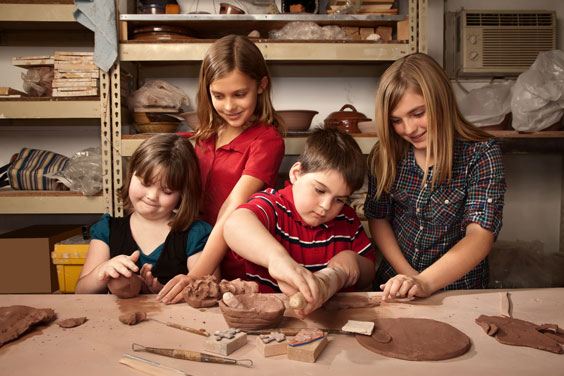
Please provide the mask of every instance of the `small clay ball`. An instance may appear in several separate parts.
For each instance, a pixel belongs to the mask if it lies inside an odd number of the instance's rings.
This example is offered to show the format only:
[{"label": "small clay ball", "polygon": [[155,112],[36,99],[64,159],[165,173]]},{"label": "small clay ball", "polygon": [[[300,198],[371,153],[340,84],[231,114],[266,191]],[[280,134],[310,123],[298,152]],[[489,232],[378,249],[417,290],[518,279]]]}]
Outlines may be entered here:
[{"label": "small clay ball", "polygon": [[143,283],[139,275],[133,274],[130,278],[121,275],[117,278],[112,278],[108,281],[107,285],[110,292],[118,297],[123,299],[132,298],[136,296],[140,293]]}]

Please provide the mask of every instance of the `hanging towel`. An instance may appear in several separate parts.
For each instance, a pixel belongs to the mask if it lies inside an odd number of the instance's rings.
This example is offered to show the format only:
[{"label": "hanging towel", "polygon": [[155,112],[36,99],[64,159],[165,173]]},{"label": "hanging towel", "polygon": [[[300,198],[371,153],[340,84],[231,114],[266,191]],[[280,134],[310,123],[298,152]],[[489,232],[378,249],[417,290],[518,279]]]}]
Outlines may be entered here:
[{"label": "hanging towel", "polygon": [[73,0],[77,8],[73,13],[75,20],[95,33],[94,63],[104,72],[108,72],[115,61],[117,57],[117,35],[115,13],[115,5],[114,0]]}]

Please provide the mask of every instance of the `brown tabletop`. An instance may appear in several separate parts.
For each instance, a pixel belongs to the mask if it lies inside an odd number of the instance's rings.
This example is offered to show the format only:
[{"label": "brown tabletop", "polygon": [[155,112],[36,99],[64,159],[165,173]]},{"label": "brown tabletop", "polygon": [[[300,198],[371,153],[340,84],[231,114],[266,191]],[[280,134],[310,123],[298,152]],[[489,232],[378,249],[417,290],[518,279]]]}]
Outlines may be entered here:
[{"label": "brown tabletop", "polygon": [[[328,345],[315,364],[289,360],[283,355],[264,359],[255,348],[255,336],[249,336],[247,345],[230,354],[229,358],[254,360],[254,367],[249,369],[239,366],[201,363],[169,358],[153,354],[131,351],[132,343],[155,347],[179,349],[204,352],[203,342],[205,338],[151,321],[146,321],[134,326],[123,325],[117,318],[122,314],[137,311],[146,311],[149,317],[195,328],[206,328],[210,333],[228,328],[218,308],[196,309],[184,304],[165,306],[155,301],[154,294],[122,301],[111,295],[0,295],[0,306],[21,305],[54,309],[59,319],[87,316],[88,321],[81,326],[66,330],[53,323],[37,327],[21,337],[0,347],[0,375],[143,375],[140,372],[118,363],[124,352],[180,369],[193,376],[216,375],[360,375],[391,374],[445,375],[564,375],[564,355],[529,348],[503,345],[487,335],[474,321],[480,314],[500,315],[500,290],[474,290],[436,293],[433,297],[402,303],[384,303],[379,307],[332,312],[320,309],[304,321],[289,317],[284,318],[282,326],[336,328],[341,327],[348,320],[372,320],[376,318],[410,317],[435,319],[452,325],[470,337],[472,344],[469,352],[457,358],[441,361],[409,361],[385,357],[363,348],[352,335],[330,335]],[[539,324],[552,323],[564,328],[564,288],[509,290],[513,307],[513,317]]]}]

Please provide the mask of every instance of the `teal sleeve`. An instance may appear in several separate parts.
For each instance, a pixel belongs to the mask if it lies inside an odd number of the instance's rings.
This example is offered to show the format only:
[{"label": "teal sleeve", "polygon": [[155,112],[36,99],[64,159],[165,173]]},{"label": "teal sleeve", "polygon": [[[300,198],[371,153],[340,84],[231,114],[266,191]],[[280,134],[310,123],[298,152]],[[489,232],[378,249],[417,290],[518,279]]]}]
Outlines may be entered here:
[{"label": "teal sleeve", "polygon": [[187,257],[202,251],[207,241],[212,228],[209,224],[203,221],[197,221],[192,224],[189,230],[186,249],[186,253]]},{"label": "teal sleeve", "polygon": [[91,239],[96,239],[100,240],[104,242],[109,246],[110,226],[110,214],[104,214],[100,220],[91,226],[90,231],[90,235]]}]

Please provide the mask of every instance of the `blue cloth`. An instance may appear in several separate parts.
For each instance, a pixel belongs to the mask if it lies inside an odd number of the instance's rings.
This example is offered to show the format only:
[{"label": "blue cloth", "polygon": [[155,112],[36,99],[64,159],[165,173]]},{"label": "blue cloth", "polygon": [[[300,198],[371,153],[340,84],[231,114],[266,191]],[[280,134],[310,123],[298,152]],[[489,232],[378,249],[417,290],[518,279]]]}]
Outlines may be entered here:
[{"label": "blue cloth", "polygon": [[[186,256],[188,257],[203,250],[212,228],[210,225],[203,221],[197,221],[194,222],[188,230],[188,238],[186,246]],[[110,218],[109,214],[104,214],[100,220],[91,226],[90,232],[91,238],[103,241],[109,246],[110,230]],[[159,258],[161,254],[164,244],[161,244],[149,254],[140,253],[139,263],[142,265],[148,263],[154,266]]]},{"label": "blue cloth", "polygon": [[95,33],[94,63],[102,70],[107,73],[110,69],[117,58],[118,52],[117,34],[115,5],[114,0],[73,0],[77,8],[73,13],[75,20]]}]

